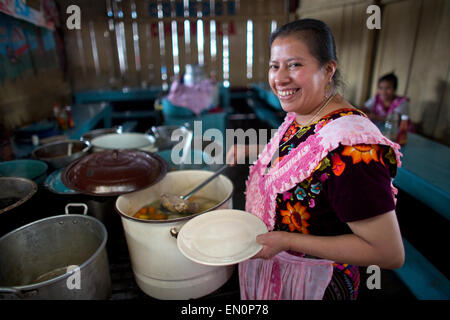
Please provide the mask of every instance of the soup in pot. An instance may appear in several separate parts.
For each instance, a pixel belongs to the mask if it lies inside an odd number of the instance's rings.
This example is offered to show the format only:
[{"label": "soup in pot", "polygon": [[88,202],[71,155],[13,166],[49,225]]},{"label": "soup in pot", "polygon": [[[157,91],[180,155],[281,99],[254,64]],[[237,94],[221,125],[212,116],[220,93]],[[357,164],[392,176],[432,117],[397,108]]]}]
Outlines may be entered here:
[{"label": "soup in pot", "polygon": [[204,197],[192,195],[188,200],[190,202],[195,202],[198,206],[198,210],[194,212],[187,214],[182,214],[169,212],[161,210],[161,200],[157,200],[149,204],[144,206],[137,211],[132,217],[145,220],[169,220],[184,217],[201,212],[211,209],[219,203],[219,201],[209,199]]}]

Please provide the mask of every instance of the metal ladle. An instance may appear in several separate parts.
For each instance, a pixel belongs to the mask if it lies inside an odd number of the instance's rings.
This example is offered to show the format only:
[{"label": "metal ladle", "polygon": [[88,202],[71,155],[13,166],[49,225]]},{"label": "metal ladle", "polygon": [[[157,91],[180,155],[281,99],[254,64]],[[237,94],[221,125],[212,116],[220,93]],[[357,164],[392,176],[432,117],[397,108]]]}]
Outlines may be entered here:
[{"label": "metal ladle", "polygon": [[188,199],[194,194],[223,172],[228,166],[227,163],[218,170],[204,181],[193,189],[188,193],[182,196],[172,194],[164,193],[161,194],[161,207],[171,212],[176,213],[192,213],[198,210],[198,204],[194,202],[189,202]]}]

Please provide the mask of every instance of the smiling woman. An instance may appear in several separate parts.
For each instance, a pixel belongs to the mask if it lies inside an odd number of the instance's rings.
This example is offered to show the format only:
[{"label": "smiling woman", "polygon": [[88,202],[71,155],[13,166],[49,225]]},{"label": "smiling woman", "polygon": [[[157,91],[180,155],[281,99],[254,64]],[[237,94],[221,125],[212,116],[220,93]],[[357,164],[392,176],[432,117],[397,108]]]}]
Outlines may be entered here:
[{"label": "smiling woman", "polygon": [[[247,184],[246,211],[254,214],[265,222],[270,232],[258,236],[257,241],[264,246],[254,258],[240,263],[239,268],[241,295],[242,299],[357,299],[359,287],[359,273],[358,266],[377,265],[383,268],[398,268],[403,264],[404,252],[395,212],[394,190],[391,181],[400,162],[399,146],[384,137],[366,115],[355,108],[335,91],[339,80],[337,57],[333,37],[328,27],[322,21],[311,19],[296,20],[283,26],[270,36],[269,84],[287,113],[285,120],[251,169]],[[297,275],[308,274],[308,280]]]},{"label": "smiling woman", "polygon": [[271,53],[269,68],[269,83],[273,91],[277,95],[284,110],[288,112],[297,112],[296,120],[301,124],[309,120],[312,122],[314,116],[325,109],[325,102],[333,96],[339,76],[337,68],[337,59],[332,35],[324,30],[321,34],[317,28],[315,33],[304,29],[296,30],[295,25],[289,27],[275,32],[270,37]]}]

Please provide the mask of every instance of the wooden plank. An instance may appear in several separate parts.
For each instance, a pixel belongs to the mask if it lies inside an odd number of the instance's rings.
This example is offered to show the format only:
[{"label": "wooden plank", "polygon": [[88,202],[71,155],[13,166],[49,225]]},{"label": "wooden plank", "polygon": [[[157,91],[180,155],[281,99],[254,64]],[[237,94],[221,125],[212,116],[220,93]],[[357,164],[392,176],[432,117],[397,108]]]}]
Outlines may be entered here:
[{"label": "wooden plank", "polygon": [[[410,115],[413,122],[421,122],[425,107],[429,116],[437,106],[433,107],[423,102],[427,101],[437,101],[435,86],[436,86],[435,79],[439,79],[442,74],[442,69],[447,69],[449,64],[448,59],[437,59],[440,51],[439,48],[442,44],[436,37],[439,26],[442,9],[442,5],[441,1],[425,1],[422,12],[420,28],[418,30],[417,44],[413,61],[411,67],[411,71],[406,94],[410,97],[411,103]],[[435,117],[429,117],[428,121],[434,122]],[[426,126],[434,127],[434,123],[431,123]],[[430,60],[432,60],[433,64],[429,64]]]},{"label": "wooden plank", "polygon": [[[449,120],[448,109],[449,103],[447,99],[446,90],[448,90],[448,71],[450,67],[450,58],[448,54],[450,50],[450,40],[448,36],[448,31],[450,28],[450,2],[443,0],[434,0],[430,1],[424,1],[421,19],[417,37],[417,43],[413,61],[411,65],[411,71],[406,94],[410,97],[410,114],[412,121],[419,124],[419,128],[425,135],[430,136],[438,137],[442,139],[448,144],[450,143],[448,136]],[[444,139],[447,134],[447,140]]]},{"label": "wooden plank", "polygon": [[344,7],[343,30],[342,40],[340,44],[341,48],[341,55],[337,57],[340,61],[340,67],[344,82],[344,97],[356,105],[360,105],[364,100],[362,87],[367,76],[369,66],[366,62],[366,58],[369,45],[370,36],[371,31],[366,28],[366,20],[367,16],[365,12],[366,4],[357,4]]},{"label": "wooden plank", "polygon": [[397,93],[401,95],[405,94],[410,67],[415,41],[417,29],[417,20],[419,22],[421,1],[401,1],[387,4],[383,9],[382,14],[382,23],[377,51],[377,55],[374,73],[372,79],[372,86],[371,95],[375,95],[378,78],[386,73],[394,71],[399,80]]},{"label": "wooden plank", "polygon": [[302,16],[305,14],[313,13],[315,14],[318,12],[346,6],[350,6],[363,4],[366,6],[372,3],[374,1],[360,0],[335,0],[331,1],[327,0],[304,0],[300,2],[300,5],[296,12],[298,16]]},{"label": "wooden plank", "polygon": [[436,126],[434,132],[433,137],[439,141],[448,145],[450,145],[450,86],[450,65],[447,72],[446,90],[444,96],[440,105],[440,110],[438,114]]}]

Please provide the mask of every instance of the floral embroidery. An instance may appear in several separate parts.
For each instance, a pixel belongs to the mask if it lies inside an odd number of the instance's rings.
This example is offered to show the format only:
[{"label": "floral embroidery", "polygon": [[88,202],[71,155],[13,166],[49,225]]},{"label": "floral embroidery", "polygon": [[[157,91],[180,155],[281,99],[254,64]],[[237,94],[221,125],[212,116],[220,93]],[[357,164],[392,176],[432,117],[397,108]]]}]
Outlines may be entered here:
[{"label": "floral embroidery", "polygon": [[335,153],[334,155],[333,153],[332,160],[333,164],[332,169],[333,173],[337,176],[340,176],[343,172],[345,168],[346,165],[345,164],[340,157],[339,154]]},{"label": "floral embroidery", "polygon": [[353,164],[356,164],[362,161],[363,161],[367,164],[368,164],[373,160],[377,162],[379,161],[377,153],[379,149],[379,145],[369,145],[362,144],[358,145],[350,146],[345,146],[344,151],[343,149],[342,155],[347,156],[351,156],[353,161]]},{"label": "floral embroidery", "polygon": [[[287,148],[288,153],[289,152],[294,148],[294,144],[292,143],[289,145],[287,145],[283,147],[282,151],[283,151]],[[280,161],[282,158],[283,157],[280,157]]]},{"label": "floral embroidery", "polygon": [[389,148],[389,150],[385,156],[385,158],[389,160],[389,164],[390,163],[394,165],[397,163],[394,151],[393,152],[392,148]]},{"label": "floral embroidery", "polygon": [[286,132],[284,137],[283,137],[282,141],[285,142],[289,141],[297,132],[299,127],[297,123],[294,121],[290,126]]},{"label": "floral embroidery", "polygon": [[301,127],[296,134],[296,138],[300,139],[306,132],[308,132],[311,127],[312,126],[307,126],[305,127]]},{"label": "floral embroidery", "polygon": [[[341,145],[334,152],[330,152],[316,167],[310,177],[304,180],[291,189],[277,196],[276,210],[277,214],[275,230],[281,230],[293,232],[320,234],[322,226],[322,197],[326,196],[326,182],[333,174],[339,176],[353,164],[362,162],[373,165],[372,161],[381,163],[388,166],[391,171],[396,170],[396,156],[392,148],[373,145],[363,145],[345,146]],[[330,113],[325,117],[306,127],[302,127],[294,121],[291,123],[282,140],[283,145],[279,148],[280,156],[285,156],[309,136],[322,129],[330,122],[342,116],[353,115],[367,116],[359,110],[348,108],[344,108]],[[333,267],[342,271],[348,278],[344,278],[350,291],[357,294],[359,283],[359,274],[357,266],[335,263]]]},{"label": "floral embroidery", "polygon": [[347,112],[341,112],[340,115],[341,116],[353,115],[354,113],[351,111]]},{"label": "floral embroidery", "polygon": [[308,234],[309,232],[307,228],[310,224],[306,221],[310,218],[310,214],[306,211],[307,207],[303,206],[298,202],[293,206],[293,208],[289,201],[287,204],[287,210],[280,210],[280,213],[283,218],[281,223],[288,225],[290,231],[292,232],[296,230],[304,234]]},{"label": "floral embroidery", "polygon": [[328,167],[330,166],[330,161],[327,157],[323,159],[317,166],[314,170],[315,171],[323,171]]},{"label": "floral embroidery", "polygon": [[285,201],[291,199],[292,194],[289,192],[284,192],[283,195],[283,201]]},{"label": "floral embroidery", "polygon": [[295,189],[295,194],[298,200],[304,200],[305,196],[306,198],[306,193],[304,189],[298,186],[296,190]]},{"label": "floral embroidery", "polygon": [[317,183],[311,185],[311,192],[315,194],[319,194],[322,188],[322,187],[321,183],[317,182]]},{"label": "floral embroidery", "polygon": [[320,180],[322,183],[325,182],[328,178],[329,177],[327,173],[324,173],[320,176]]}]

